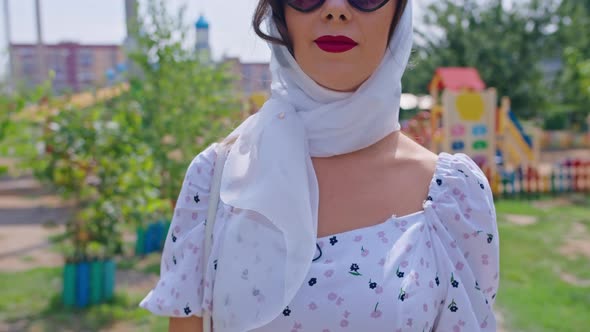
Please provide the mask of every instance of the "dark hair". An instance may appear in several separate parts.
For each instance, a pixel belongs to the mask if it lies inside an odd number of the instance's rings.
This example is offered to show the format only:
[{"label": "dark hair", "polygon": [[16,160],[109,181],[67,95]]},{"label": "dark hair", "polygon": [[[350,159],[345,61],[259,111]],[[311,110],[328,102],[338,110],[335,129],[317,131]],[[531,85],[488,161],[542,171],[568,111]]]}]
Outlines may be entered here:
[{"label": "dark hair", "polygon": [[[293,53],[292,44],[288,34],[284,12],[285,0],[259,0],[258,4],[253,17],[252,23],[255,33],[262,39],[285,46]],[[269,11],[272,13],[272,17],[280,35],[281,39],[273,37],[263,32],[260,27]],[[396,2],[396,10],[390,29],[388,41],[390,39],[395,29],[401,18],[401,16],[405,10],[408,0],[392,0]]]}]

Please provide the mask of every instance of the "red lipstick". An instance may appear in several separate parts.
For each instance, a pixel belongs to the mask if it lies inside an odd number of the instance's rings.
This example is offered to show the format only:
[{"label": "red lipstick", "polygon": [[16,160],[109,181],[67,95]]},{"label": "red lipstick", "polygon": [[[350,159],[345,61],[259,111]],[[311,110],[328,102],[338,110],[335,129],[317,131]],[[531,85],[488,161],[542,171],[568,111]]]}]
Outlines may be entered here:
[{"label": "red lipstick", "polygon": [[345,52],[350,50],[358,45],[358,43],[351,39],[345,36],[330,36],[326,35],[318,38],[314,41],[318,46],[318,47],[324,51],[332,53],[340,53]]}]

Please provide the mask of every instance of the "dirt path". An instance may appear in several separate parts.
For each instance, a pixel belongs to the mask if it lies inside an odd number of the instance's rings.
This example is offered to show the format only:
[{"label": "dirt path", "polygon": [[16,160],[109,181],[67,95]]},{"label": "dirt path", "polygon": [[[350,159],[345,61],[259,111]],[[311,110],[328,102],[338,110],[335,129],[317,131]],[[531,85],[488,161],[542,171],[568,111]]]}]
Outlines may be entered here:
[{"label": "dirt path", "polygon": [[[36,267],[50,267],[62,265],[61,255],[51,250],[50,237],[63,232],[65,222],[72,214],[72,202],[65,202],[45,188],[37,181],[30,176],[25,176],[14,178],[5,176],[0,179],[0,272],[11,272],[27,270]],[[10,160],[2,159],[0,164],[11,165]]]}]

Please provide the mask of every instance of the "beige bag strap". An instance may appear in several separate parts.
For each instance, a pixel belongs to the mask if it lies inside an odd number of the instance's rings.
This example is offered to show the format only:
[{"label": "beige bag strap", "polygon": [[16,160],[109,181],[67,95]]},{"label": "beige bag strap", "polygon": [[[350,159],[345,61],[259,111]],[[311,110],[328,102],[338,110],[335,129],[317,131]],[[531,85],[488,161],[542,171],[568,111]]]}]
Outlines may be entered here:
[{"label": "beige bag strap", "polygon": [[[205,246],[203,252],[203,266],[208,266],[208,262],[210,254],[213,235],[213,231],[218,207],[220,191],[220,186],[223,170],[229,149],[228,145],[221,143],[217,149],[217,156],[214,168],[214,172],[210,190],[208,210],[208,215],[205,224]],[[212,328],[211,313],[205,310],[203,316],[203,332],[211,332]]]}]

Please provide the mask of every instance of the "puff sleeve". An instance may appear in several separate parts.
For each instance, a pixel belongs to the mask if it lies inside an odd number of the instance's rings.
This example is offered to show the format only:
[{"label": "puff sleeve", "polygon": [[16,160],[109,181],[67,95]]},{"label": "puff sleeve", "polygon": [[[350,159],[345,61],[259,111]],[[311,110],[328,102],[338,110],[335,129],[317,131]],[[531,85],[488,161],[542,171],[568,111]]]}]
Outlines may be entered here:
[{"label": "puff sleeve", "polygon": [[[216,148],[217,144],[213,144],[195,157],[188,167],[179,195],[162,253],[160,269],[160,278],[156,285],[140,303],[140,307],[144,308],[159,316],[177,317],[202,316],[204,308],[209,308],[211,304],[211,294],[214,266],[214,262],[210,258],[208,264],[203,264],[203,253],[205,229],[205,221],[207,217],[210,187],[216,158]],[[216,254],[215,240],[218,236],[223,223],[220,213],[221,207],[217,211],[218,216],[213,235],[213,244],[211,257]]]},{"label": "puff sleeve", "polygon": [[493,198],[488,181],[479,167],[467,156],[463,154],[453,155],[442,153],[439,160],[440,165],[435,173],[431,187],[429,200],[433,231],[438,243],[437,248],[440,252],[437,263],[440,273],[440,281],[445,294],[438,307],[439,312],[433,325],[435,331],[496,331],[496,324],[493,307],[499,284],[499,242]]}]

